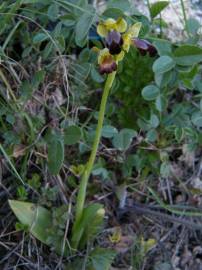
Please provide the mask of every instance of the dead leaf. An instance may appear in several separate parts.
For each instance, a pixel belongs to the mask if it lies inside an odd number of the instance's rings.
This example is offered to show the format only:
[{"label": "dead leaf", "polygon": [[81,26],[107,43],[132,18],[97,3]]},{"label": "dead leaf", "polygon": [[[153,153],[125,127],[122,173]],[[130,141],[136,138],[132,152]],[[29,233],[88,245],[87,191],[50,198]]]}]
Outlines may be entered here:
[{"label": "dead leaf", "polygon": [[20,145],[16,145],[14,146],[13,155],[14,158],[18,158],[18,157],[26,155],[25,154],[26,146],[25,146],[21,144]]}]

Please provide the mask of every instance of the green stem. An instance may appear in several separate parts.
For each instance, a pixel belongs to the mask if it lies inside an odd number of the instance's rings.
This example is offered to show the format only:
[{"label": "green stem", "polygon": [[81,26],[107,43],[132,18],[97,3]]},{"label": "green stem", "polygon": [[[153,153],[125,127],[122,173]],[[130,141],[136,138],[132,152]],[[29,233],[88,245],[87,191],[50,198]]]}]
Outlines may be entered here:
[{"label": "green stem", "polygon": [[185,26],[185,29],[188,35],[189,35],[189,33],[187,25],[187,19],[185,7],[184,2],[183,0],[180,0],[183,14]]},{"label": "green stem", "polygon": [[18,108],[19,110],[19,108],[16,97],[15,96],[10,85],[8,81],[4,75],[3,71],[0,69],[0,79],[2,79],[2,80],[6,86],[8,91],[10,95],[13,99],[14,102]]},{"label": "green stem", "polygon": [[114,73],[109,74],[106,81],[100,107],[98,120],[94,141],[91,153],[80,183],[78,194],[77,196],[76,211],[75,221],[73,229],[76,228],[80,221],[83,213],[84,206],[86,195],[86,191],[89,178],[93,167],[101,136],[102,129],[104,118],[106,107],[107,99],[114,80],[115,78],[116,72],[112,72]]},{"label": "green stem", "polygon": [[150,2],[151,1],[147,0],[147,5],[149,12],[149,13],[151,20],[152,23],[153,19],[151,15],[151,7]]},{"label": "green stem", "polygon": [[163,34],[162,25],[162,16],[160,12],[160,37],[161,39]]}]

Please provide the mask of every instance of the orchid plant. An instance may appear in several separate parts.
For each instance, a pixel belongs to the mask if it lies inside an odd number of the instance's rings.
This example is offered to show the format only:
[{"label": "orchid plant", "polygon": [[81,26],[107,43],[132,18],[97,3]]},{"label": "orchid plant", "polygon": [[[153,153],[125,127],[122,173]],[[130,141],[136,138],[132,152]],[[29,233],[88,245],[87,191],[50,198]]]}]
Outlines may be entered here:
[{"label": "orchid plant", "polygon": [[98,52],[98,58],[99,70],[100,74],[107,74],[107,78],[105,84],[100,106],[98,121],[93,145],[91,153],[88,161],[86,165],[84,170],[79,188],[76,205],[76,213],[75,222],[73,228],[73,237],[74,239],[73,244],[74,248],[77,248],[79,240],[79,236],[75,237],[76,232],[81,220],[83,215],[84,207],[86,196],[86,191],[88,182],[95,160],[101,136],[102,129],[104,118],[107,100],[112,86],[115,79],[116,73],[118,67],[118,63],[123,60],[124,56],[129,50],[131,45],[134,44],[134,40],[138,37],[141,27],[141,23],[137,22],[131,26],[128,26],[127,22],[123,18],[119,18],[116,20],[111,18],[100,22],[97,27],[97,33],[105,40],[106,47],[102,49],[94,48],[95,51]]}]

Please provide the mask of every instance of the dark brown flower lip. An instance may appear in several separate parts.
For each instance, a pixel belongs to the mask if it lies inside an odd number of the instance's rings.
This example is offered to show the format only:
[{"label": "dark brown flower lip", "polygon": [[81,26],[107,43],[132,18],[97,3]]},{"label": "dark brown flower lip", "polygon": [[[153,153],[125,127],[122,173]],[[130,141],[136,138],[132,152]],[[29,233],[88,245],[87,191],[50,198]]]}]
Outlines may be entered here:
[{"label": "dark brown flower lip", "polygon": [[113,73],[112,72],[117,70],[117,65],[114,61],[113,64],[109,66],[100,66],[99,71],[100,74],[102,75],[106,73],[107,74]]},{"label": "dark brown flower lip", "polygon": [[99,69],[99,73],[102,75],[106,73],[107,74],[111,73],[116,70],[117,70],[117,65],[113,58],[111,57],[113,56],[110,56],[106,57],[106,58],[100,66]]},{"label": "dark brown flower lip", "polygon": [[141,54],[142,55],[146,55],[148,52],[150,57],[153,57],[157,55],[157,50],[154,45],[153,45],[148,41],[143,39],[135,38],[133,41],[133,42],[135,46],[139,51]]},{"label": "dark brown flower lip", "polygon": [[122,49],[123,41],[123,39],[120,33],[114,30],[112,31],[110,31],[106,38],[106,46],[109,50],[110,54],[115,55],[120,53]]}]

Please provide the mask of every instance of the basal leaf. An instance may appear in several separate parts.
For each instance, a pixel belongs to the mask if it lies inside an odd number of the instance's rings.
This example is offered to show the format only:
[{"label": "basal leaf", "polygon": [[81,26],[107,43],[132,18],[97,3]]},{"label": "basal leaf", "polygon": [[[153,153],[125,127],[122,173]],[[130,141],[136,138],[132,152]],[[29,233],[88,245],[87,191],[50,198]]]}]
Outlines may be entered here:
[{"label": "basal leaf", "polygon": [[47,239],[49,235],[47,229],[52,227],[51,213],[45,208],[32,203],[20,201],[13,200],[9,200],[9,204],[12,210],[20,222],[24,225],[26,225],[29,229],[31,234],[43,243],[47,244]]},{"label": "basal leaf", "polygon": [[[37,239],[43,243],[54,248],[57,253],[61,255],[62,250],[66,256],[68,251],[66,245],[65,247],[63,251],[63,249],[63,245],[64,235],[59,235],[55,229],[52,218],[52,213],[48,210],[45,208],[33,203],[14,200],[9,200],[9,205],[19,221],[28,228],[29,232]],[[55,240],[54,242],[50,244],[49,240],[50,232],[55,235]]]},{"label": "basal leaf", "polygon": [[72,245],[76,248],[79,246],[84,247],[87,243],[88,240],[95,236],[103,222],[104,214],[105,213],[102,205],[97,203],[95,203],[88,206],[84,209],[82,217],[79,223],[73,228],[72,237]]}]

